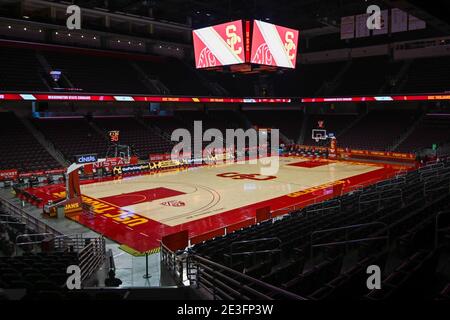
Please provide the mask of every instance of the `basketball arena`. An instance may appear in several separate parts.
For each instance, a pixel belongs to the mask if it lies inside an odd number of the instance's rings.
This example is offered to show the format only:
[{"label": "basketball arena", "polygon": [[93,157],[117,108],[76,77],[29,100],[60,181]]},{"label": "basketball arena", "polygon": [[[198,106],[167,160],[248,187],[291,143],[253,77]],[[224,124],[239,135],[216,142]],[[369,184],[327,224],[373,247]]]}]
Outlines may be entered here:
[{"label": "basketball arena", "polygon": [[[10,0],[0,2],[0,299],[4,300],[90,300],[227,300],[397,301],[404,300],[437,301],[450,300],[450,26],[446,21],[450,6],[442,0],[434,8],[417,1],[259,1],[251,2],[189,1],[72,1]],[[254,306],[240,315],[256,315]],[[195,316],[186,308],[178,314]]]}]

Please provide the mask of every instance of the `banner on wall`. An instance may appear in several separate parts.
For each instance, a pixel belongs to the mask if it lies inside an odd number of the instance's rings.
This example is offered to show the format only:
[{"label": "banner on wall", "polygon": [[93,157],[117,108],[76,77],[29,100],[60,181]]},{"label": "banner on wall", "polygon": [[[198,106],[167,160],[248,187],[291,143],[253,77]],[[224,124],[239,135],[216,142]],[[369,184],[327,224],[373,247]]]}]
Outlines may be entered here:
[{"label": "banner on wall", "polygon": [[382,151],[358,150],[352,149],[346,149],[346,150],[338,148],[339,153],[345,153],[348,155],[355,157],[362,157],[379,158],[383,158],[401,160],[414,161],[416,158],[415,154],[405,153],[394,152]]},{"label": "banner on wall", "polygon": [[408,23],[408,30],[412,31],[414,30],[418,30],[425,29],[426,27],[426,22],[414,16],[410,15],[409,14]]},{"label": "banner on wall", "polygon": [[368,14],[361,14],[356,16],[356,28],[355,37],[358,38],[369,37],[370,35],[370,31],[367,27],[367,21],[370,15]]},{"label": "banner on wall", "polygon": [[373,35],[383,35],[388,33],[389,29],[389,11],[387,10],[382,10],[380,19],[381,21],[381,29],[374,29],[373,31]]},{"label": "banner on wall", "polygon": [[408,30],[408,14],[405,12],[397,8],[393,8],[391,12],[391,31],[392,33],[403,32]]},{"label": "banner on wall", "polygon": [[0,181],[12,180],[16,180],[18,176],[18,170],[16,169],[11,169],[7,170],[0,170]]},{"label": "banner on wall", "polygon": [[345,17],[341,17],[341,40],[348,39],[353,39],[355,36],[355,16],[347,16]]},{"label": "banner on wall", "polygon": [[116,166],[121,166],[129,164],[135,164],[137,163],[137,159],[136,157],[132,157],[128,160],[120,157],[114,157],[112,158],[100,159],[96,162],[92,164],[94,169],[105,168],[109,169],[109,170]]}]

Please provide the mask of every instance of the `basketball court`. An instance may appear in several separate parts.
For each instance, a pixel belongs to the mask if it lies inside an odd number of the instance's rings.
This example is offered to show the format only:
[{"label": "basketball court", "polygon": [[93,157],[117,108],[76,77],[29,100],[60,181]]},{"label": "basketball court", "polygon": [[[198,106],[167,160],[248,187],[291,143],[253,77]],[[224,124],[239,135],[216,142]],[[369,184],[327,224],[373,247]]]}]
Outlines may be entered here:
[{"label": "basketball court", "polygon": [[[258,208],[270,207],[271,217],[285,213],[294,206],[300,208],[312,203],[324,200],[395,175],[400,171],[407,170],[407,166],[386,164],[291,157],[279,157],[279,171],[273,175],[260,175],[261,163],[253,164],[241,162],[176,170],[117,178],[83,181],[81,187],[84,203],[90,205],[90,210],[70,215],[70,219],[78,222],[133,250],[140,252],[156,251],[163,236],[187,229],[192,244],[257,223],[256,212]],[[64,195],[64,185],[54,185],[45,187],[32,188],[28,191],[40,196],[46,195],[48,199],[55,199]]]}]

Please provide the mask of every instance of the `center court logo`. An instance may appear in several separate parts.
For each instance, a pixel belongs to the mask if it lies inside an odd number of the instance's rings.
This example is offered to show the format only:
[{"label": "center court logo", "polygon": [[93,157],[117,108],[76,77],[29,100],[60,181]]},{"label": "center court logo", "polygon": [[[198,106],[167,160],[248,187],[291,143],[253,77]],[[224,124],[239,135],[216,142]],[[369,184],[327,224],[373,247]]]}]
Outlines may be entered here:
[{"label": "center court logo", "polygon": [[258,181],[265,181],[272,180],[278,178],[275,176],[265,176],[258,174],[247,174],[234,172],[231,172],[227,173],[217,174],[218,177],[226,178],[230,178],[236,180],[245,180],[243,179]]},{"label": "center court logo", "polygon": [[[177,129],[172,132],[171,140],[178,143],[173,147],[170,158],[174,161],[181,159],[194,159],[194,162],[210,164],[228,163],[247,164],[260,165],[260,174],[266,176],[274,175],[278,172],[279,166],[279,129],[263,130],[257,130],[252,128],[245,131],[242,129],[225,129],[225,137],[220,129],[212,128],[203,131],[202,121],[194,121],[193,138],[189,130],[182,128]],[[210,142],[204,149],[203,142]]]}]

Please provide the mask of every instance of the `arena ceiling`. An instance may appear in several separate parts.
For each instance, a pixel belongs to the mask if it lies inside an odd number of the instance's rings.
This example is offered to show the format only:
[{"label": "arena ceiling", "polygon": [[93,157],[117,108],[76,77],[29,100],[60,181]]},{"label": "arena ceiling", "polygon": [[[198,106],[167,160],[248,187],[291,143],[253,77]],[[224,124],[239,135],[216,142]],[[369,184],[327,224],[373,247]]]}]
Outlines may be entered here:
[{"label": "arena ceiling", "polygon": [[355,0],[214,0],[74,0],[70,1],[60,0],[51,0],[48,2],[58,2],[66,4],[73,3],[85,8],[99,8],[112,12],[120,12],[186,24],[191,24],[195,28],[242,18],[263,20],[303,30],[333,26],[339,26],[341,16],[357,14],[364,12],[369,4],[377,4],[384,8],[400,7],[409,12],[413,11],[417,16],[427,21],[429,26],[449,31],[448,24],[445,28],[447,18],[450,13],[450,2],[446,0],[435,0],[431,1],[413,0]]},{"label": "arena ceiling", "polygon": [[1,0],[0,5],[0,15],[8,16],[8,9],[3,8],[10,3],[10,11],[16,18],[21,18],[19,4],[37,2],[41,4],[38,10],[42,11],[46,4],[57,3],[66,5],[75,4],[83,8],[88,8],[111,13],[122,13],[144,17],[150,17],[158,21],[176,22],[182,24],[189,29],[190,27],[197,28],[238,19],[257,19],[306,31],[303,36],[311,37],[323,34],[339,32],[340,20],[341,16],[360,14],[366,11],[368,4],[378,4],[382,9],[393,8],[400,8],[427,22],[429,32],[427,36],[438,36],[450,34],[450,26],[447,22],[450,11],[450,0],[435,0],[426,2],[421,0],[286,0],[71,0]]}]

